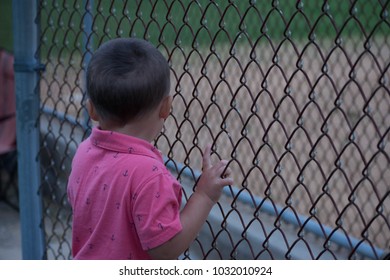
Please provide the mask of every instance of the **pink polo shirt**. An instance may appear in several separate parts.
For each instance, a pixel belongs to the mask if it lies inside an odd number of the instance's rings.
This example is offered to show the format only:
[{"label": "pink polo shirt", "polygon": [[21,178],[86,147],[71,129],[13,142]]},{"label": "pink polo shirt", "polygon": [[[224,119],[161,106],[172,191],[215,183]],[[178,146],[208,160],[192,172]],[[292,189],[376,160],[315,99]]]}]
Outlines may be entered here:
[{"label": "pink polo shirt", "polygon": [[181,186],[165,167],[161,154],[154,146],[144,140],[118,133],[94,128],[90,137],[80,144],[72,163],[72,169],[68,183],[68,197],[73,210],[72,249],[74,259],[151,259],[146,251],[165,243],[181,231],[180,214]]}]

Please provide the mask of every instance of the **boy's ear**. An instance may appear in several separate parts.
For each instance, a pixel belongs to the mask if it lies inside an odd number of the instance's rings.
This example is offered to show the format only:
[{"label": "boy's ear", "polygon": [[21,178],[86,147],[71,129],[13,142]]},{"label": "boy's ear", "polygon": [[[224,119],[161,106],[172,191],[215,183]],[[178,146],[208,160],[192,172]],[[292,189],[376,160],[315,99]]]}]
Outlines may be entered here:
[{"label": "boy's ear", "polygon": [[97,121],[98,121],[98,114],[97,114],[95,106],[93,104],[90,99],[87,99],[86,103],[86,107],[89,115],[92,120]]},{"label": "boy's ear", "polygon": [[170,113],[173,99],[171,95],[169,95],[163,98],[162,103],[160,109],[159,117],[165,120],[167,119]]}]

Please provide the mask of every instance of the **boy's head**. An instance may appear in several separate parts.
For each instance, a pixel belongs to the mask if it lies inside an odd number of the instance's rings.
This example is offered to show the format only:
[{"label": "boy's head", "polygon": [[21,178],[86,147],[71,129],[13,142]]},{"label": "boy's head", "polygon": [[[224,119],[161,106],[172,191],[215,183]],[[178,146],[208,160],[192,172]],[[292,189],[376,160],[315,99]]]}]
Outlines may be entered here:
[{"label": "boy's head", "polygon": [[93,55],[87,70],[87,89],[88,95],[100,119],[122,125],[139,117],[156,108],[165,96],[169,95],[170,85],[170,71],[167,61],[159,51],[151,44],[144,40],[133,38],[117,38],[109,41],[103,44]]}]

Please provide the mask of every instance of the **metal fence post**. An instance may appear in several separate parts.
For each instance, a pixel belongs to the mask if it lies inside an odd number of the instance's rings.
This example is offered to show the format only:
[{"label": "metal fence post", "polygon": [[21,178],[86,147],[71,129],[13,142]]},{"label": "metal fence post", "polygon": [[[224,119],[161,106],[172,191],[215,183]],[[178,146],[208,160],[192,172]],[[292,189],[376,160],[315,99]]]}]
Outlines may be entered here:
[{"label": "metal fence post", "polygon": [[45,255],[44,231],[42,225],[42,202],[39,191],[40,182],[39,145],[40,129],[38,120],[39,114],[39,92],[38,80],[39,62],[36,56],[36,52],[38,48],[38,25],[36,24],[37,10],[37,1],[13,0],[13,18],[14,52],[15,62],[14,64],[16,92],[17,126],[18,174],[20,213],[22,240],[22,249],[23,259],[43,259]]},{"label": "metal fence post", "polygon": [[[93,14],[94,0],[83,0],[83,5],[86,11],[85,15],[83,19],[83,30],[84,28],[83,37],[83,54],[84,52],[82,68],[84,68],[85,82],[84,87],[86,92],[87,68],[89,63],[92,56],[93,46],[93,37],[91,36],[93,31]],[[90,125],[89,127],[90,119],[87,110],[83,107],[82,118],[82,125],[85,130],[90,130]],[[85,92],[83,95],[83,99],[86,98]]]}]

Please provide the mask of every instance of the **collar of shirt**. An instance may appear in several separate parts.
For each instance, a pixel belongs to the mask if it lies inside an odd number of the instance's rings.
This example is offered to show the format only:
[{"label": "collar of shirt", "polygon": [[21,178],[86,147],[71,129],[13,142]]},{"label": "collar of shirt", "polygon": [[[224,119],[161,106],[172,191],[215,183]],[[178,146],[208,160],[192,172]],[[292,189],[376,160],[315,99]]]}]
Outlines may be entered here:
[{"label": "collar of shirt", "polygon": [[162,156],[159,150],[154,146],[150,143],[142,139],[119,133],[112,131],[101,130],[100,128],[96,127],[92,129],[92,132],[90,138],[92,145],[99,147],[103,149],[112,151],[120,153],[135,154],[146,156],[157,159],[163,162]]}]

